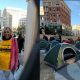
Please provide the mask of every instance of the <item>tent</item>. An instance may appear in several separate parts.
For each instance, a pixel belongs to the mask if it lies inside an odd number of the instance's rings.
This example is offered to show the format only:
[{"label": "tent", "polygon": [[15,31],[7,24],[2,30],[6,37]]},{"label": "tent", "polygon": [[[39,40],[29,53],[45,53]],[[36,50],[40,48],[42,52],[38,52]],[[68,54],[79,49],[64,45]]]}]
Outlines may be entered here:
[{"label": "tent", "polygon": [[44,40],[40,40],[40,50],[44,50],[48,51],[50,48],[50,43],[48,41]]},{"label": "tent", "polygon": [[80,41],[77,41],[75,45],[76,48],[80,49]]},{"label": "tent", "polygon": [[76,49],[73,45],[66,43],[60,43],[50,49],[46,56],[45,55],[44,61],[50,65],[54,67],[54,69],[57,69],[61,67],[67,63],[66,61],[70,59],[71,58],[75,58],[75,61],[80,59],[80,53],[77,48]]},{"label": "tent", "polygon": [[60,43],[59,42],[55,40],[54,39],[51,43],[50,48],[51,48],[56,45]]}]

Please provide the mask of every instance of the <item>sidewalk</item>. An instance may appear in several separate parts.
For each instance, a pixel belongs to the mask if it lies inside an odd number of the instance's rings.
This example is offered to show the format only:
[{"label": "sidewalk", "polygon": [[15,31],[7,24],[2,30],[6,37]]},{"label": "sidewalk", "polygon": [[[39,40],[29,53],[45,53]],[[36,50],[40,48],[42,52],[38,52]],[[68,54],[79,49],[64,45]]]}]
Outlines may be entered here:
[{"label": "sidewalk", "polygon": [[67,79],[58,73],[56,71],[55,76],[55,80],[69,80]]},{"label": "sidewalk", "polygon": [[63,68],[56,72],[55,73],[55,80],[80,80],[80,60],[75,63],[69,65]]},{"label": "sidewalk", "polygon": [[40,80],[55,80],[54,76],[54,72],[53,69],[43,63],[41,64],[40,65]]},{"label": "sidewalk", "polygon": [[40,80],[55,80],[54,76],[54,72],[52,68],[46,65],[45,66],[44,59],[45,55],[40,54]]}]

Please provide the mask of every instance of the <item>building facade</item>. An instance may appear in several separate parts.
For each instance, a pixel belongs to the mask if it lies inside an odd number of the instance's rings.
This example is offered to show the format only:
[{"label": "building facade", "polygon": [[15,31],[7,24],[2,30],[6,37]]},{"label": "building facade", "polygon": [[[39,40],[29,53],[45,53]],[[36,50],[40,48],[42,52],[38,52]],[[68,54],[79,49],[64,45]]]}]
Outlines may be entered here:
[{"label": "building facade", "polygon": [[21,35],[24,35],[26,31],[25,30],[26,26],[27,28],[27,18],[21,18],[19,21],[19,27],[17,27],[22,29],[18,32],[21,33],[23,34]]},{"label": "building facade", "polygon": [[0,9],[0,30],[2,30],[3,26],[3,20],[2,11]]},{"label": "building facade", "polygon": [[7,7],[6,7],[3,12],[3,16],[4,18],[3,23],[4,27],[8,26],[12,28],[14,30],[16,30],[18,28],[20,19],[22,18],[26,18],[27,14],[27,12],[25,10],[17,8]]},{"label": "building facade", "polygon": [[27,18],[21,18],[19,21],[19,26],[26,26],[27,24]]},{"label": "building facade", "polygon": [[68,30],[66,29],[70,30],[72,29],[71,26],[71,11],[69,7],[68,7],[64,1],[65,0],[43,0],[44,14],[45,23],[46,25],[53,24],[61,24],[62,25],[62,29]]},{"label": "building facade", "polygon": [[42,5],[40,8],[40,27],[43,27],[45,25],[44,14],[44,10]]},{"label": "building facade", "polygon": [[80,36],[80,25],[73,25],[72,28],[72,32],[74,36]]}]

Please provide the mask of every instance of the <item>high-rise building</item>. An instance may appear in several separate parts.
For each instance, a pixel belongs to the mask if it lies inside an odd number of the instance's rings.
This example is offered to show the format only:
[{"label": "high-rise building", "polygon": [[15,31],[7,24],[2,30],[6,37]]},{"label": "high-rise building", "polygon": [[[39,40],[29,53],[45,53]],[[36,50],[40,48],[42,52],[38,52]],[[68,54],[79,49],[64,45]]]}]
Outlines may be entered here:
[{"label": "high-rise building", "polygon": [[19,26],[23,26],[21,25],[26,26],[27,24],[27,18],[21,18],[19,21]]},{"label": "high-rise building", "polygon": [[80,25],[73,25],[72,27],[72,31],[74,36],[80,36]]},{"label": "high-rise building", "polygon": [[17,8],[10,7],[6,7],[3,12],[4,21],[3,22],[4,27],[6,27],[7,26],[12,28],[13,30],[18,28],[19,24],[19,20],[22,18],[26,18],[27,14],[27,12],[25,10]]},{"label": "high-rise building", "polygon": [[0,9],[0,29],[2,29],[3,25],[3,21],[2,12]]},{"label": "high-rise building", "polygon": [[24,35],[25,33],[25,29],[27,26],[27,18],[21,18],[19,22],[19,27],[22,28],[20,32]]},{"label": "high-rise building", "polygon": [[64,25],[64,28],[66,28],[66,26],[69,27],[71,27],[71,11],[69,7],[68,7],[64,1],[65,0],[43,0],[44,13],[44,17],[45,19],[46,25],[51,24],[59,24]]},{"label": "high-rise building", "polygon": [[42,5],[40,8],[40,25],[42,28],[45,24],[44,15],[44,10]]}]

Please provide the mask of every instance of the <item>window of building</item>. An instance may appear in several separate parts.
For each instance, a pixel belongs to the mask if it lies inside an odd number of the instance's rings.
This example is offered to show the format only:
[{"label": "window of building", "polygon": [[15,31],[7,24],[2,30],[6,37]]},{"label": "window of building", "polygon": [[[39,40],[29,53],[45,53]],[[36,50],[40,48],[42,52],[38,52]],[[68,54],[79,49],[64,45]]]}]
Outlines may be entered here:
[{"label": "window of building", "polygon": [[43,20],[44,20],[43,16],[42,19]]},{"label": "window of building", "polygon": [[41,15],[41,19],[42,21],[42,17]]},{"label": "window of building", "polygon": [[49,9],[51,12],[51,7]]},{"label": "window of building", "polygon": [[48,2],[46,2],[46,6],[48,6]]},{"label": "window of building", "polygon": [[42,24],[43,27],[44,25],[44,23],[40,23]]},{"label": "window of building", "polygon": [[56,19],[54,19],[54,22],[56,22]]},{"label": "window of building", "polygon": [[59,1],[56,1],[56,5],[59,5]]},{"label": "window of building", "polygon": [[55,8],[58,10],[56,11],[59,11],[59,7]]},{"label": "window of building", "polygon": [[52,23],[52,19],[50,19],[51,24]]},{"label": "window of building", "polygon": [[48,16],[48,12],[46,12],[46,16]]},{"label": "window of building", "polygon": [[61,4],[62,6],[63,8],[63,4]]},{"label": "window of building", "polygon": [[56,21],[57,20],[53,21],[56,22]]},{"label": "window of building", "polygon": [[53,11],[55,12],[56,11],[54,7]]},{"label": "window of building", "polygon": [[46,2],[42,3],[45,5],[46,5]]},{"label": "window of building", "polygon": [[52,18],[52,13],[51,16]]},{"label": "window of building", "polygon": [[48,6],[46,6],[46,11],[48,11]]},{"label": "window of building", "polygon": [[59,16],[60,18],[60,15]]},{"label": "window of building", "polygon": [[65,5],[64,8],[65,10]]},{"label": "window of building", "polygon": [[45,20],[46,22],[46,18],[45,16]]},{"label": "window of building", "polygon": [[55,13],[53,16],[55,17]]},{"label": "window of building", "polygon": [[59,5],[59,3],[55,4],[58,5]]},{"label": "window of building", "polygon": [[54,11],[55,11],[55,10],[54,9]]},{"label": "window of building", "polygon": [[51,2],[47,3],[50,5],[48,6],[51,6]]}]

